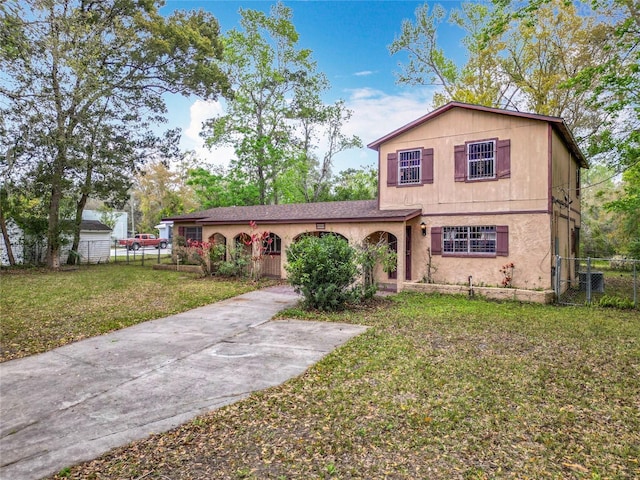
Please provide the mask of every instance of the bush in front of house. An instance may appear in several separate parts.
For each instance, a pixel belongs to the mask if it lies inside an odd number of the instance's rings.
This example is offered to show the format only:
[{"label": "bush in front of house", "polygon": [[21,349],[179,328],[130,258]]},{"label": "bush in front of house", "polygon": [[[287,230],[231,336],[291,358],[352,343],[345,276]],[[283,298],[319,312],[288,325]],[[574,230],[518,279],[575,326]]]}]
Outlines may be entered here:
[{"label": "bush in front of house", "polygon": [[354,298],[354,291],[351,287],[355,281],[358,274],[358,269],[356,263],[356,251],[343,239],[335,235],[326,235],[322,237],[306,236],[291,245],[287,250],[287,264],[286,268],[289,282],[297,291],[303,295],[306,308],[330,311],[342,309],[347,302]]}]

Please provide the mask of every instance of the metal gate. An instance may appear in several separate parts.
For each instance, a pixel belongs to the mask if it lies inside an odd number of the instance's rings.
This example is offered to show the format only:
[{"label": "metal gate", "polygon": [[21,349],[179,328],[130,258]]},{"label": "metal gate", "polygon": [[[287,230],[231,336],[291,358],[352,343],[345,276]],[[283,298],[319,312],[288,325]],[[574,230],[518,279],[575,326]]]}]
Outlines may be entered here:
[{"label": "metal gate", "polygon": [[592,258],[569,258],[556,256],[554,289],[558,303],[568,305],[586,305],[597,304],[605,306],[615,306],[625,308],[638,308],[638,275],[640,268],[639,261],[621,258],[604,259]]}]

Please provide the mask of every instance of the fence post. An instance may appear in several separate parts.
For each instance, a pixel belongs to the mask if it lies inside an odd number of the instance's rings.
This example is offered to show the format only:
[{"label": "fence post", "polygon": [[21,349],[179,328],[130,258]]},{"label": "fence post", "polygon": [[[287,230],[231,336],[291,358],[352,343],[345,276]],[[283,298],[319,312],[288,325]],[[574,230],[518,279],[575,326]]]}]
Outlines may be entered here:
[{"label": "fence post", "polygon": [[161,258],[160,260],[161,254],[160,256],[161,250],[160,245],[158,245],[158,249],[157,264],[160,264],[161,262]]},{"label": "fence post", "polygon": [[587,305],[591,305],[591,284],[592,286],[591,279],[591,259],[589,256],[587,259],[587,265],[586,286],[586,299]]},{"label": "fence post", "polygon": [[145,258],[145,251],[144,247],[141,247],[142,255],[142,260],[141,265],[144,266]]}]

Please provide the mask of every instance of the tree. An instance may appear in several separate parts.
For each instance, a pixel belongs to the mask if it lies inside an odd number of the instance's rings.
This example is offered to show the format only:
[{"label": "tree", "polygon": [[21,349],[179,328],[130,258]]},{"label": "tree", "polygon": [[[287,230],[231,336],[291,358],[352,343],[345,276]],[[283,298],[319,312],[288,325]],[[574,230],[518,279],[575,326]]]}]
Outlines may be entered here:
[{"label": "tree", "polygon": [[[145,156],[144,152],[153,136],[148,133],[151,126],[164,120],[162,116],[166,109],[161,95],[165,93],[192,93],[208,99],[229,87],[216,62],[222,52],[217,23],[212,16],[203,12],[177,12],[166,18],[159,14],[157,1],[109,0],[98,2],[83,0],[9,0],[0,12],[0,104],[6,132],[10,134],[1,141],[4,152],[13,152],[12,174],[16,183],[23,178],[35,178],[42,187],[40,194],[47,205],[47,260],[50,267],[57,267],[63,222],[61,206],[71,201],[80,213],[87,196],[110,196],[109,192],[126,190],[128,175]],[[1,166],[8,171],[8,163]]]},{"label": "tree", "polygon": [[337,201],[346,200],[367,200],[376,198],[378,189],[378,174],[376,170],[370,167],[363,167],[358,170],[352,168],[342,171],[335,180],[332,192],[332,199]]},{"label": "tree", "polygon": [[584,108],[592,86],[586,89],[572,83],[574,76],[584,69],[606,62],[612,55],[602,41],[607,35],[608,26],[593,14],[579,14],[575,4],[561,0],[548,0],[534,8],[524,7],[528,15],[510,15],[504,2],[496,2],[492,5],[463,3],[460,9],[452,9],[449,21],[467,32],[462,41],[467,54],[467,63],[459,67],[447,56],[437,40],[437,31],[446,14],[442,7],[436,5],[430,15],[426,5],[417,9],[415,23],[406,20],[402,26],[402,32],[389,47],[392,54],[408,53],[408,62],[397,79],[401,83],[434,83],[443,89],[434,96],[434,104],[440,105],[452,100],[563,117],[579,141],[596,132],[606,119],[606,113],[597,108]]},{"label": "tree", "polygon": [[[231,30],[225,39],[225,71],[232,84],[232,94],[227,100],[226,113],[213,118],[206,122],[203,133],[208,145],[232,145],[237,157],[231,163],[232,179],[258,187],[258,204],[265,204],[298,201],[318,201],[327,187],[333,157],[341,151],[361,144],[358,138],[344,136],[339,130],[351,114],[341,101],[329,106],[324,105],[319,96],[328,88],[328,82],[324,75],[316,72],[316,65],[309,50],[298,48],[298,35],[292,22],[292,11],[280,2],[271,8],[270,16],[258,11],[240,9],[242,30]],[[318,139],[323,136],[327,139],[328,147],[321,161],[315,152]]]},{"label": "tree", "polygon": [[622,234],[624,235],[625,252],[635,258],[640,260],[640,162],[635,164],[626,170],[623,175],[623,194],[617,199],[606,203],[605,208],[609,211],[620,217]]},{"label": "tree", "polygon": [[461,43],[467,50],[467,64],[459,67],[455,61],[447,57],[443,49],[438,42],[438,28],[448,14],[440,4],[435,4],[430,12],[428,4],[418,7],[415,13],[415,23],[405,19],[401,26],[401,32],[388,47],[391,54],[407,53],[408,61],[397,75],[397,83],[413,85],[437,85],[443,90],[434,94],[434,105],[439,106],[450,100],[479,104],[496,107],[510,104],[513,91],[510,83],[501,72],[499,53],[504,47],[503,42],[497,38],[493,38],[483,46],[482,41],[485,27],[495,13],[494,9],[487,5],[479,3],[463,3],[460,9],[453,9],[449,21],[464,30],[466,34]]},{"label": "tree", "polygon": [[180,214],[195,210],[199,205],[194,191],[187,183],[187,177],[181,173],[180,168],[185,169],[186,165],[180,165],[173,169],[169,168],[167,162],[156,159],[147,163],[141,171],[136,176],[131,192],[137,207],[141,214],[141,218],[138,224],[138,230],[142,232],[151,232],[163,217]]},{"label": "tree", "polygon": [[192,187],[198,200],[202,209],[221,207],[249,205],[255,205],[259,203],[260,199],[260,194],[257,186],[251,183],[245,173],[240,170],[236,169],[228,171],[222,167],[217,167],[212,172],[202,167],[189,170],[187,184]]}]

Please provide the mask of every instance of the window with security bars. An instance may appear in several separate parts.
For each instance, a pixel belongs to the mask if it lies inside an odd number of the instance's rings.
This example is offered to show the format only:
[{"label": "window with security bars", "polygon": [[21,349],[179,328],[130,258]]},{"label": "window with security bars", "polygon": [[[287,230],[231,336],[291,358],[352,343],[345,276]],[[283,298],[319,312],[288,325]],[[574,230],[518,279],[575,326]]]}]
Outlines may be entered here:
[{"label": "window with security bars", "polygon": [[184,234],[185,240],[195,241],[200,242],[202,242],[202,227],[185,227],[184,230]]},{"label": "window with security bars", "polygon": [[399,168],[399,184],[415,184],[421,182],[421,174],[420,170],[421,166],[421,150],[413,150],[409,151],[399,152],[399,160],[398,164]]},{"label": "window with security bars", "polygon": [[461,254],[496,254],[496,240],[497,238],[495,226],[469,226],[463,227],[459,226],[457,227],[443,227],[442,234],[443,243],[442,248],[442,253]]},{"label": "window with security bars", "polygon": [[467,148],[468,167],[467,171],[469,180],[495,178],[496,150],[495,145],[495,141],[482,141],[484,142],[468,143]]}]

